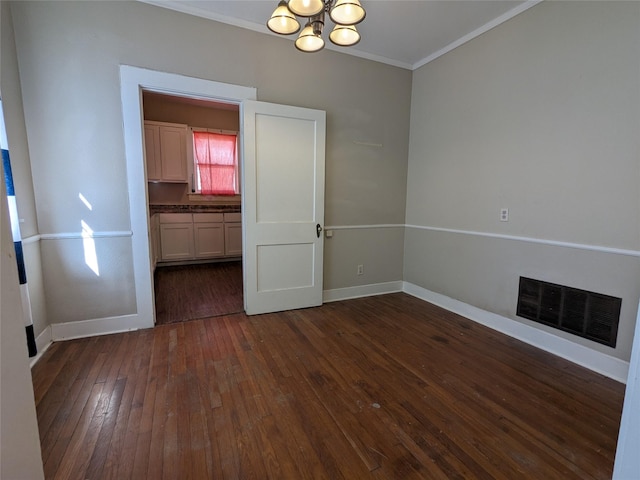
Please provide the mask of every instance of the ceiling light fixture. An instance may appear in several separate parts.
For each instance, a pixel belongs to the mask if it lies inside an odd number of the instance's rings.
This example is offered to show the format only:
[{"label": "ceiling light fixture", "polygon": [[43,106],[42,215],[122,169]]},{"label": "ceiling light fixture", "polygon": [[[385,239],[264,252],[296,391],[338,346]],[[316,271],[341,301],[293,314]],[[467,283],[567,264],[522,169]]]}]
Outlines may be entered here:
[{"label": "ceiling light fixture", "polygon": [[296,48],[304,52],[316,52],[324,48],[325,43],[322,35],[326,11],[335,25],[329,36],[330,41],[337,45],[346,47],[357,44],[361,37],[355,26],[365,18],[366,13],[359,0],[281,0],[267,23],[268,28],[275,33],[282,35],[290,35],[300,31],[300,24],[296,16],[307,18],[306,24],[295,41]]}]

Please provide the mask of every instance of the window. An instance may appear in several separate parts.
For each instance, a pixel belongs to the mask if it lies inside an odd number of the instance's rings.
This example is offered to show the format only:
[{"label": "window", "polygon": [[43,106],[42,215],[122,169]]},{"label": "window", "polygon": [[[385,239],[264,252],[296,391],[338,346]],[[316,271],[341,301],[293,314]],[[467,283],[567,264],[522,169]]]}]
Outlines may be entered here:
[{"label": "window", "polygon": [[193,187],[196,192],[205,195],[239,195],[238,152],[237,133],[199,129],[193,128],[194,175],[194,183]]}]

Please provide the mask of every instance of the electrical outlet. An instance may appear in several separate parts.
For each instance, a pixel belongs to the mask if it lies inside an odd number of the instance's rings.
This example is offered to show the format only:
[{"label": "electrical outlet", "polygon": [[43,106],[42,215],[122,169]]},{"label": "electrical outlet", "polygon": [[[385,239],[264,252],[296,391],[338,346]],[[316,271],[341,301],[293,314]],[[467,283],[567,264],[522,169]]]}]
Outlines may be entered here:
[{"label": "electrical outlet", "polygon": [[364,273],[363,269],[363,265],[358,265],[357,268],[357,275],[363,275]]},{"label": "electrical outlet", "polygon": [[509,212],[508,208],[502,208],[500,211],[500,221],[504,222],[508,222],[509,220]]}]

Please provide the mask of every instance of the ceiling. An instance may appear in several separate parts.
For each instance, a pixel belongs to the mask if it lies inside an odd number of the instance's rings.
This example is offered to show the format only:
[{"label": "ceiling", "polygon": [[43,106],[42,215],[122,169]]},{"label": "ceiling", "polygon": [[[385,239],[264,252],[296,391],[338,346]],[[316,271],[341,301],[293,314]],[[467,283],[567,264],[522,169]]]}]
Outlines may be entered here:
[{"label": "ceiling", "polygon": [[[328,32],[334,26],[327,17],[324,36],[328,48],[334,50],[412,70],[421,66],[533,6],[542,0],[360,0],[367,13],[365,20],[358,27],[363,39],[357,45],[347,48],[333,46],[327,39]],[[277,5],[277,0],[261,0],[257,1],[241,0],[212,1],[206,0],[139,0],[147,3],[211,19],[271,35],[275,35],[266,28],[266,22]],[[292,43],[296,36],[287,37]]]}]

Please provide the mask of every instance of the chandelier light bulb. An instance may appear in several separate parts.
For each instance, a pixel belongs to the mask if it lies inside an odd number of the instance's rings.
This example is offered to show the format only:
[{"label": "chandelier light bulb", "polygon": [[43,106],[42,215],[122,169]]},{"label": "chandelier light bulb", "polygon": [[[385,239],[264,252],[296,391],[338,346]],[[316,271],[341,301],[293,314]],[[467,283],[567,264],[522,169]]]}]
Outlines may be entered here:
[{"label": "chandelier light bulb", "polygon": [[283,35],[289,35],[298,32],[300,29],[300,25],[294,14],[288,9],[287,4],[285,0],[281,0],[267,23],[268,28],[275,33]]},{"label": "chandelier light bulb", "polygon": [[360,40],[360,35],[355,26],[351,25],[341,25],[337,24],[330,34],[329,37],[332,43],[341,46],[351,46],[357,44]]},{"label": "chandelier light bulb", "polygon": [[304,17],[310,17],[318,14],[323,11],[325,6],[323,0],[290,0],[288,4],[288,9],[296,15]]},{"label": "chandelier light bulb", "polygon": [[298,38],[295,42],[295,47],[299,50],[303,52],[309,53],[316,52],[324,48],[324,41],[319,33],[315,33],[312,23],[309,22],[301,32]]},{"label": "chandelier light bulb", "polygon": [[330,16],[333,22],[342,25],[354,25],[359,23],[366,17],[366,12],[361,5],[359,0],[338,0],[330,11]]}]

